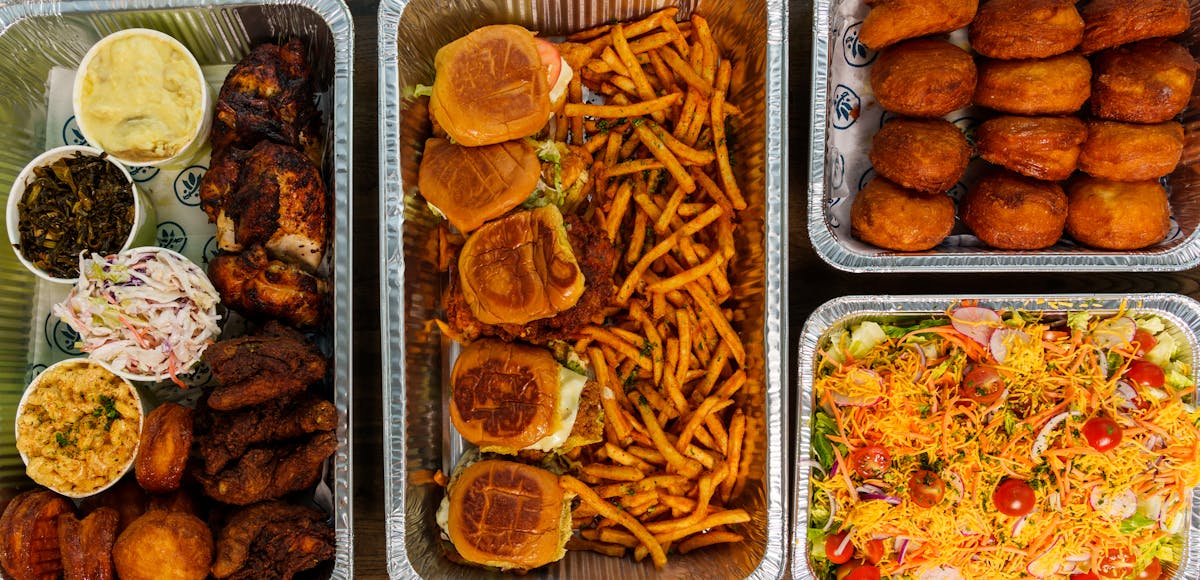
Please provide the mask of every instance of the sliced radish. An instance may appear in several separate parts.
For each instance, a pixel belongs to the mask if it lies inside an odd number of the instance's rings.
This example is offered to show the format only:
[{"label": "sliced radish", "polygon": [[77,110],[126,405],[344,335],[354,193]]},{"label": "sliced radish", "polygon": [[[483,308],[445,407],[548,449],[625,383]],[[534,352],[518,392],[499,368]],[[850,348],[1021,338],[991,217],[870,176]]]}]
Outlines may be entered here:
[{"label": "sliced radish", "polygon": [[829,489],[824,489],[830,502],[830,514],[828,519],[822,529],[824,531],[828,531],[834,522],[838,504],[833,492]]},{"label": "sliced radish", "polygon": [[1061,413],[1055,416],[1048,421],[1039,432],[1031,448],[1030,457],[1035,462],[1041,462],[1041,456],[1049,446],[1049,437],[1055,428],[1070,416],[1078,416],[1082,414],[1075,411]]},{"label": "sliced radish", "polygon": [[1137,329],[1135,321],[1129,317],[1117,317],[1119,318],[1101,320],[1096,326],[1092,333],[1092,341],[1101,348],[1110,348],[1129,344],[1133,339]]},{"label": "sliced radish", "polygon": [[1017,329],[1007,328],[1001,328],[992,333],[989,344],[989,348],[993,357],[998,363],[1003,364],[1007,358],[1009,353],[1009,345],[1020,343],[1028,343],[1031,339],[1029,335],[1023,331]]},{"label": "sliced radish", "polygon": [[1014,523],[1012,529],[1012,537],[1016,538],[1024,528],[1027,520],[1030,514],[1027,514],[1016,519]]},{"label": "sliced radish", "polygon": [[1138,504],[1136,495],[1132,490],[1126,489],[1119,492],[1109,493],[1099,487],[1094,487],[1089,496],[1089,505],[1107,519],[1114,521],[1120,521],[1132,516],[1136,512]]},{"label": "sliced radish", "polygon": [[872,370],[857,367],[851,369],[847,374],[845,380],[853,385],[854,392],[860,393],[864,391],[881,394],[850,395],[834,391],[830,394],[837,405],[846,406],[868,407],[881,402],[884,383],[882,378]]},{"label": "sliced radish", "polygon": [[906,348],[906,350],[914,352],[917,359],[916,371],[915,369],[912,379],[914,383],[918,382],[923,375],[927,367],[927,358],[923,349],[919,346],[910,344]]},{"label": "sliced radish", "polygon": [[926,571],[919,576],[920,580],[964,580],[961,572],[955,567],[946,565],[942,565]]},{"label": "sliced radish", "polygon": [[883,396],[870,396],[854,397],[838,394],[840,393],[831,393],[833,401],[840,406],[865,407],[871,407],[882,401]]},{"label": "sliced radish", "polygon": [[1049,547],[1027,565],[1027,572],[1032,576],[1038,578],[1045,578],[1057,574],[1060,568],[1060,563],[1056,556],[1052,552],[1057,546],[1060,540],[1060,537],[1056,537]]},{"label": "sliced radish", "polygon": [[961,333],[971,338],[980,344],[986,346],[993,333],[1002,323],[1000,315],[993,310],[981,307],[962,307],[951,313],[951,322],[954,328]]},{"label": "sliced radish", "polygon": [[950,487],[954,489],[957,494],[957,498],[955,499],[955,503],[960,503],[966,496],[964,482],[957,472],[947,469],[942,472],[943,479],[949,483]]},{"label": "sliced radish", "polygon": [[1129,410],[1138,409],[1137,401],[1141,400],[1135,389],[1125,381],[1122,380],[1117,382],[1115,393],[1123,400],[1118,406],[1123,409]]}]

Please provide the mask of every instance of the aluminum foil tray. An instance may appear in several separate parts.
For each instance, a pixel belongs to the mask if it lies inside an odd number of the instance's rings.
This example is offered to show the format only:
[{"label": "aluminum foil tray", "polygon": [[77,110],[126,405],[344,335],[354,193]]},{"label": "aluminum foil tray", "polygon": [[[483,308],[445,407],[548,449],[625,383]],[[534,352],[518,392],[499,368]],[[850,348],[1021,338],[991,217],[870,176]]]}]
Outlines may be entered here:
[{"label": "aluminum foil tray", "polygon": [[757,412],[767,429],[756,434],[755,447],[764,451],[755,460],[744,506],[752,515],[745,543],[672,556],[666,568],[657,570],[649,563],[572,551],[563,561],[533,572],[536,577],[620,578],[777,577],[783,573],[785,514],[782,419],[784,407],[782,280],[784,221],[782,185],[784,103],[782,96],[786,50],[783,0],[689,1],[651,0],[521,0],[444,2],[436,0],[382,0],[379,13],[381,248],[382,337],[388,569],[393,577],[475,578],[487,575],[483,570],[451,564],[444,556],[434,515],[443,493],[438,486],[413,484],[409,475],[441,469],[449,474],[463,445],[450,426],[445,396],[452,351],[431,321],[440,316],[441,282],[436,266],[437,245],[436,222],[415,190],[419,148],[430,130],[423,102],[408,97],[416,83],[432,84],[436,49],[480,26],[497,23],[518,23],[552,37],[614,20],[634,18],[667,6],[679,6],[681,18],[695,11],[707,17],[718,43],[748,65],[745,81],[731,91],[730,101],[744,108],[735,155],[750,205],[741,224],[748,235],[738,243],[740,270],[730,276],[748,316],[737,325],[749,351],[762,362],[764,395]]},{"label": "aluminum foil tray", "polygon": [[[334,560],[317,569],[320,577],[349,578],[353,576],[352,542],[353,538],[350,409],[351,393],[351,265],[350,212],[353,21],[342,0],[299,0],[256,2],[241,0],[150,0],[9,3],[0,7],[0,121],[0,197],[5,197],[22,166],[50,146],[83,141],[70,120],[60,126],[48,126],[63,99],[56,79],[76,68],[88,48],[103,36],[124,28],[141,27],[160,30],[178,39],[195,55],[210,82],[218,86],[227,69],[258,43],[298,37],[307,42],[320,95],[325,147],[322,173],[333,198],[333,248],[324,266],[333,278],[332,319],[318,338],[323,351],[332,354],[333,378],[325,386],[339,414],[337,433],[339,445],[311,499],[331,513],[337,545]],[[40,371],[47,357],[80,356],[71,350],[75,337],[67,326],[56,327],[57,317],[47,317],[49,304],[67,287],[38,280],[19,263],[11,246],[0,250],[0,399],[0,438],[0,500],[6,500],[33,483],[25,477],[12,430],[16,406],[28,381]],[[159,219],[156,243],[179,251],[204,265],[215,252],[210,225],[184,225]],[[171,202],[198,207],[195,188],[207,166],[197,163],[178,173]],[[142,188],[158,171],[152,168],[133,171]],[[157,396],[181,393],[173,388],[152,390]]]},{"label": "aluminum foil tray", "polygon": [[[1196,133],[1186,130],[1184,154],[1180,167],[1165,179],[1173,216],[1167,240],[1146,249],[1128,252],[1095,250],[1076,244],[1067,237],[1048,249],[1021,252],[987,248],[959,221],[946,241],[925,252],[902,253],[881,249],[851,237],[849,208],[854,195],[875,175],[867,155],[872,137],[886,117],[872,94],[867,74],[878,53],[858,42],[858,31],[868,10],[865,0],[815,0],[814,15],[811,147],[808,207],[808,232],[817,254],[834,267],[852,272],[985,271],[1181,271],[1200,265],[1200,205],[1191,193],[1200,183],[1200,176],[1190,166],[1199,160]],[[946,116],[963,130],[972,142],[974,127],[988,116],[981,109],[968,108]],[[1184,44],[1196,54],[1195,38],[1200,37],[1200,0],[1192,0],[1192,27],[1182,36]],[[986,162],[974,158],[964,178],[949,194],[957,201]],[[1186,128],[1200,117],[1200,110],[1193,106],[1183,113],[1182,121]],[[950,38],[961,46],[966,46],[966,29],[954,32]]]},{"label": "aluminum foil tray", "polygon": [[[817,348],[831,333],[846,329],[863,320],[896,319],[944,314],[948,309],[966,299],[977,300],[979,306],[995,309],[1018,309],[1034,312],[1063,312],[1083,309],[1100,314],[1115,312],[1124,306],[1126,311],[1156,315],[1164,320],[1180,344],[1186,344],[1190,352],[1183,358],[1191,365],[1193,381],[1200,383],[1200,302],[1179,294],[1091,295],[1076,294],[1055,296],[1009,295],[985,296],[850,296],[834,299],[820,306],[806,321],[799,338],[798,396],[795,447],[796,463],[790,556],[792,578],[802,580],[814,578],[808,555],[807,530],[809,526],[810,479],[815,458],[812,454],[812,423],[815,406],[813,385]],[[1185,546],[1182,560],[1177,570],[1165,569],[1167,577],[1178,580],[1200,578],[1200,510],[1200,487],[1192,492],[1191,508],[1185,530]]]}]

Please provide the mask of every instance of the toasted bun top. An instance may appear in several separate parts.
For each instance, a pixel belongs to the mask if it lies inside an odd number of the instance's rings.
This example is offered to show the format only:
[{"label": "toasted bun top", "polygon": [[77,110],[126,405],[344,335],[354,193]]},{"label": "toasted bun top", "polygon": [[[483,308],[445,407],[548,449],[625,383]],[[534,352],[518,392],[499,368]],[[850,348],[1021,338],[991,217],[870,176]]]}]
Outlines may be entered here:
[{"label": "toasted bun top", "polygon": [[513,452],[531,445],[548,435],[554,428],[553,422],[559,398],[559,366],[550,351],[543,348],[491,339],[475,340],[462,351],[455,363],[451,379],[451,419],[456,429],[469,441],[482,448],[501,448]]},{"label": "toasted bun top", "polygon": [[438,208],[457,229],[465,233],[475,230],[485,222],[504,214],[527,199],[537,186],[541,166],[535,150],[521,141],[512,141],[480,147],[466,147],[441,138],[427,139],[419,171],[418,187],[425,199]]},{"label": "toasted bun top", "polygon": [[493,25],[480,28],[442,47],[435,56],[435,78],[430,105],[432,115],[454,141],[467,146],[478,146],[497,143],[525,137],[536,133],[547,123],[551,110],[545,69],[541,63],[533,33],[523,27],[512,25]]},{"label": "toasted bun top", "polygon": [[[511,568],[532,569],[561,559],[565,552],[564,545],[569,533],[569,511],[556,475],[543,469],[515,462],[499,460],[484,460],[473,464],[462,471],[451,485],[450,493],[449,536],[455,548],[464,559],[480,564],[507,569]],[[563,517],[567,519],[567,534],[563,533]]]},{"label": "toasted bun top", "polygon": [[458,267],[464,296],[476,318],[487,324],[524,324],[533,320],[551,317],[574,306],[584,291],[584,277],[580,269],[563,223],[562,215],[556,206],[549,206],[516,213],[488,223],[476,230],[466,241],[459,256]]}]

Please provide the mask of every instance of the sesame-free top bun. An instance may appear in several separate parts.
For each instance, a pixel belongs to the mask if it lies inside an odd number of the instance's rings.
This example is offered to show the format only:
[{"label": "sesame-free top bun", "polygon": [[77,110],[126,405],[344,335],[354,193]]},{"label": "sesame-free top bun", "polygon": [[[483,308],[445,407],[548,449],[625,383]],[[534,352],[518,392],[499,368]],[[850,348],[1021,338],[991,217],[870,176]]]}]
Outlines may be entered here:
[{"label": "sesame-free top bun", "polygon": [[511,454],[533,444],[552,432],[559,396],[559,366],[550,351],[544,348],[493,339],[479,339],[466,346],[457,359],[452,372],[450,409],[452,422],[461,435],[484,450]]},{"label": "sesame-free top bun", "polygon": [[479,147],[466,147],[441,138],[434,138],[426,141],[418,178],[418,188],[427,201],[438,208],[460,232],[467,233],[479,228],[483,223],[506,213],[527,199],[537,186],[541,165],[534,149],[522,141],[511,141]]},{"label": "sesame-free top bun", "polygon": [[455,142],[468,146],[489,145],[533,135],[546,125],[551,112],[547,79],[532,32],[522,27],[513,25],[493,25],[480,28],[442,47],[435,55],[435,77],[429,109],[437,122]]}]

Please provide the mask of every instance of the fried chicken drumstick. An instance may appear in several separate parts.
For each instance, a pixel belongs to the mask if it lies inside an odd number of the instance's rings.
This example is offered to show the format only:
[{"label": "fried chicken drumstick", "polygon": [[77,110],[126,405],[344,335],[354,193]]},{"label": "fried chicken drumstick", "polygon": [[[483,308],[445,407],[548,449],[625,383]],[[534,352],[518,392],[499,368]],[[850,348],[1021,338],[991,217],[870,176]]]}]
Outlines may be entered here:
[{"label": "fried chicken drumstick", "polygon": [[245,336],[218,342],[207,349],[204,355],[220,385],[215,388],[208,400],[208,406],[213,409],[227,411],[262,403],[278,397],[298,393],[325,376],[328,363],[312,343],[292,337],[270,336]]},{"label": "fried chicken drumstick", "polygon": [[204,471],[211,475],[220,471],[231,461],[243,455],[250,446],[262,443],[300,437],[313,432],[334,430],[337,423],[337,413],[333,404],[308,393],[303,393],[294,398],[280,398],[232,412],[201,412],[197,419],[198,427],[201,432],[196,449],[204,464]]},{"label": "fried chicken drumstick", "polygon": [[319,479],[322,463],[336,451],[338,443],[335,432],[323,431],[306,440],[282,445],[277,447],[252,449],[238,460],[214,475],[205,474],[203,469],[195,469],[194,473],[208,496],[221,502],[236,505],[246,505],[260,501],[278,498],[291,492],[305,489],[313,485]]},{"label": "fried chicken drumstick", "polygon": [[253,579],[278,578],[284,580],[292,578],[295,573],[312,568],[322,561],[332,558],[334,554],[334,534],[323,513],[310,508],[277,502],[266,502],[247,507],[234,515],[218,535],[215,560],[211,572],[216,578]]}]

